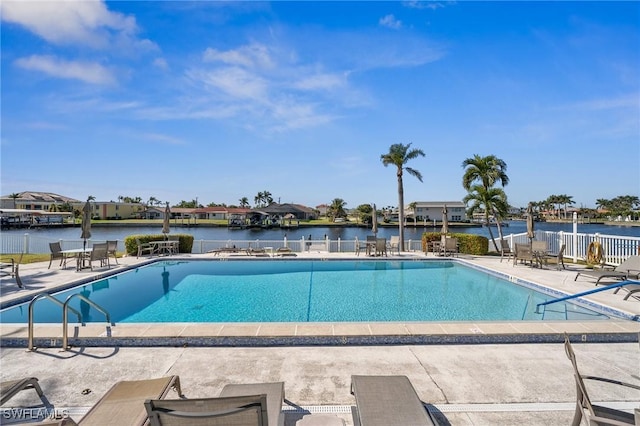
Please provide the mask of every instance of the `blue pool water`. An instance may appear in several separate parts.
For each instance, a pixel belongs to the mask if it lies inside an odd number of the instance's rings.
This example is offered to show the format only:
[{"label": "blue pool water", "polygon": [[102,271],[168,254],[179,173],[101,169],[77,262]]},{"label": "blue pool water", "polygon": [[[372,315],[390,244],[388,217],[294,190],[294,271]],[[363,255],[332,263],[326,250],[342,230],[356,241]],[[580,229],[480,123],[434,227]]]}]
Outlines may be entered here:
[{"label": "blue pool water", "polygon": [[[114,322],[129,323],[152,322],[297,322],[456,321],[563,320],[608,319],[605,316],[570,303],[560,303],[549,306],[543,315],[535,312],[536,304],[553,298],[453,261],[161,261],[54,295],[63,302],[70,294],[79,293],[106,309]],[[48,300],[39,300],[34,308],[35,322],[61,322],[61,309]],[[0,311],[0,321],[4,323],[27,323],[27,304]],[[86,322],[104,322],[104,315],[76,297],[70,305],[81,312]]]}]

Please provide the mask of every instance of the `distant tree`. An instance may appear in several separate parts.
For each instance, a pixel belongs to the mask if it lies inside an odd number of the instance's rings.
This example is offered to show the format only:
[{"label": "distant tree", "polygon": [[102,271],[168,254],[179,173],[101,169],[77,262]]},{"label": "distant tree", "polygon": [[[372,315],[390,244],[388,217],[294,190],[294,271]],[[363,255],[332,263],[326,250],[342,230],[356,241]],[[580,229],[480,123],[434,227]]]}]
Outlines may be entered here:
[{"label": "distant tree", "polygon": [[335,222],[336,218],[343,218],[347,216],[346,211],[345,213],[344,207],[347,203],[343,199],[339,198],[332,199],[332,201],[329,207],[328,206],[327,214],[331,221]]},{"label": "distant tree", "polygon": [[240,204],[240,208],[246,208],[250,207],[250,205],[249,201],[247,197],[241,197],[243,198],[239,199]]},{"label": "distant tree", "polygon": [[364,224],[371,224],[372,222],[372,213],[373,209],[371,205],[369,204],[361,204],[356,208],[357,216],[356,216],[358,221]]},{"label": "distant tree", "polygon": [[10,197],[13,201],[13,208],[16,209],[17,207],[17,199],[20,198],[20,193],[13,193],[9,195],[9,199]]},{"label": "distant tree", "polygon": [[397,189],[398,193],[399,229],[399,247],[404,248],[404,199],[403,176],[404,171],[415,177],[422,183],[422,175],[418,170],[405,166],[408,162],[420,156],[424,157],[425,155],[421,149],[411,149],[411,143],[406,145],[400,144],[394,144],[390,146],[388,153],[381,155],[381,161],[385,167],[391,165],[396,166]]}]

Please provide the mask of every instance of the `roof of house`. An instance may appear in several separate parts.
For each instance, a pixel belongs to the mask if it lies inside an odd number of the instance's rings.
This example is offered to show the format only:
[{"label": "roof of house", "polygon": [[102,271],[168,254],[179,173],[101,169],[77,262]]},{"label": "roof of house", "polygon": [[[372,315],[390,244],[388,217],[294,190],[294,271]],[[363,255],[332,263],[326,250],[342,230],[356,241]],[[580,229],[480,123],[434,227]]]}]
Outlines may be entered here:
[{"label": "roof of house", "polygon": [[[39,202],[58,203],[78,203],[82,201],[53,193],[43,192],[25,191],[20,193],[17,200],[24,202],[25,201]],[[9,194],[5,196],[2,196],[2,198],[7,199],[11,198]]]}]

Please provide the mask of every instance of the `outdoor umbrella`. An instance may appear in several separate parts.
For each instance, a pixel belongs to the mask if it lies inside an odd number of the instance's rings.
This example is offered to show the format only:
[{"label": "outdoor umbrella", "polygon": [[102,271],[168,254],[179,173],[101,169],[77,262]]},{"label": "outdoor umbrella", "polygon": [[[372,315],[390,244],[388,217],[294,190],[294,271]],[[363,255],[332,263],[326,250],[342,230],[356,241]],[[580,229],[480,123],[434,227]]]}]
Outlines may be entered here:
[{"label": "outdoor umbrella", "polygon": [[442,227],[442,231],[441,229],[442,234],[448,234],[449,230],[448,229],[448,214],[446,205],[445,204],[443,210]]},{"label": "outdoor umbrella", "polygon": [[170,209],[169,204],[167,201],[164,216],[162,232],[165,236],[166,238],[166,234],[170,233]]},{"label": "outdoor umbrella", "polygon": [[377,221],[377,217],[376,206],[374,202],[373,206],[372,219],[372,231],[375,236],[377,236],[378,228]]},{"label": "outdoor umbrella", "polygon": [[82,210],[82,214],[81,231],[82,229],[81,237],[84,241],[83,248],[86,249],[86,245],[87,239],[91,238],[91,205],[88,199]]},{"label": "outdoor umbrella", "polygon": [[534,225],[533,209],[531,203],[529,203],[526,211],[527,219],[526,217],[527,231],[527,235],[530,240],[532,240],[535,238]]}]

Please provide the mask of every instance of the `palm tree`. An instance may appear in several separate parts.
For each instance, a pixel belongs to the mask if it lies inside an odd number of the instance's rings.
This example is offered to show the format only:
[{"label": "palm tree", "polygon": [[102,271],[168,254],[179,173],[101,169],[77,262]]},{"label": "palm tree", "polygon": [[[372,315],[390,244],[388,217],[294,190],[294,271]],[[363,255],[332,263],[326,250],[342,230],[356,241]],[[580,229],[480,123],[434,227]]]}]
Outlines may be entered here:
[{"label": "palm tree", "polygon": [[332,199],[332,201],[327,211],[329,217],[331,218],[332,222],[335,222],[335,219],[339,217],[346,217],[346,213],[344,207],[347,203],[343,199],[339,198]]},{"label": "palm tree", "polygon": [[509,208],[505,192],[500,188],[491,187],[487,189],[482,185],[477,184],[471,186],[468,190],[468,195],[464,197],[463,202],[466,204],[472,202],[471,206],[467,209],[467,213],[471,218],[475,212],[483,212],[485,224],[486,224],[495,249],[498,253],[500,251],[494,238],[490,224],[490,212],[494,212],[493,215],[497,219],[505,216]]},{"label": "palm tree", "polygon": [[421,149],[411,149],[411,143],[406,145],[400,144],[395,144],[391,145],[387,154],[381,155],[381,160],[384,166],[392,165],[396,166],[397,170],[396,174],[397,178],[398,201],[399,219],[399,247],[404,250],[404,200],[403,177],[403,171],[405,170],[411,175],[415,177],[422,183],[422,176],[419,171],[406,166],[407,162],[420,156],[424,157],[425,155]]},{"label": "palm tree", "polygon": [[13,193],[9,195],[9,198],[13,199],[13,208],[16,209],[17,207],[17,199],[20,198],[20,193]]},{"label": "palm tree", "polygon": [[250,204],[248,198],[246,197],[241,197],[243,198],[239,199],[240,204],[240,208],[248,208]]},{"label": "palm tree", "polygon": [[[465,190],[471,191],[474,185],[478,181],[486,193],[498,183],[503,187],[509,183],[509,179],[506,173],[507,166],[505,162],[494,155],[483,157],[476,154],[473,158],[468,158],[464,160],[462,166],[466,168],[462,183]],[[487,220],[486,224],[489,229],[492,240],[491,230],[488,217],[490,212],[495,219],[500,239],[503,239],[501,221],[508,213],[508,205],[505,193],[505,201],[506,207],[502,210],[490,203],[486,207],[491,209],[486,212]],[[494,240],[495,251],[499,251],[497,245]]]}]

